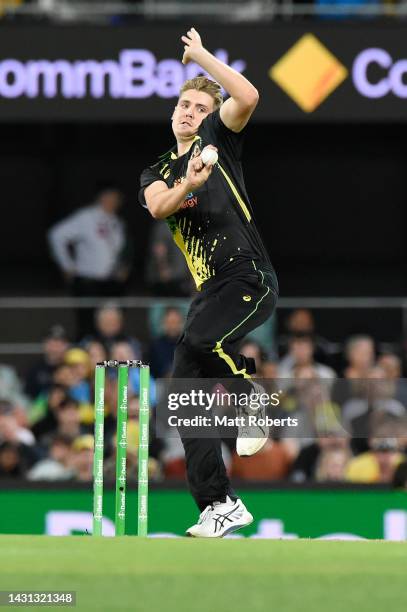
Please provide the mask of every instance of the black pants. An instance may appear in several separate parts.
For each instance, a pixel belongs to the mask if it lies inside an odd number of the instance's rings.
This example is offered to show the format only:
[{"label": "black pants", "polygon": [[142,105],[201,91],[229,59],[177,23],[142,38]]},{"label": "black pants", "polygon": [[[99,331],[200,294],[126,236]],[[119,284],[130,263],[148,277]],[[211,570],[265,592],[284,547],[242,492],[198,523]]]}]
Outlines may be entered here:
[{"label": "black pants", "polygon": [[[215,277],[206,283],[202,291],[192,302],[187,318],[184,331],[179,340],[175,352],[174,361],[173,378],[210,378],[237,379],[241,381],[253,372],[244,356],[240,355],[237,349],[244,336],[267,320],[271,315],[275,307],[277,299],[276,280],[273,274],[262,271],[260,266],[249,265],[234,277]],[[221,452],[221,440],[215,438],[197,439],[182,438],[186,457],[187,473],[190,490],[200,510],[215,501],[224,499],[226,495],[234,496],[227,475]]]}]

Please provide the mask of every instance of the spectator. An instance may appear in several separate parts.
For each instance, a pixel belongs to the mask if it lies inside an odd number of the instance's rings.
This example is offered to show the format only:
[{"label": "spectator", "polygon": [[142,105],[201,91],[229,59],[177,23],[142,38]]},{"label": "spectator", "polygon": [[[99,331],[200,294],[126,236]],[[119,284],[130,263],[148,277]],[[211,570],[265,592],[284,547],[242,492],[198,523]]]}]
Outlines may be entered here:
[{"label": "spectator", "polygon": [[53,383],[61,385],[65,387],[69,390],[75,383],[75,379],[73,371],[71,366],[64,363],[56,369],[53,375]]},{"label": "spectator", "polygon": [[107,352],[104,346],[100,341],[95,340],[91,340],[84,343],[83,346],[89,356],[90,360],[90,366],[92,371],[94,371],[96,364],[107,360],[108,356]]},{"label": "spectator", "polygon": [[[24,469],[28,468],[40,458],[40,450],[36,445],[35,437],[31,431],[19,423],[19,416],[18,409],[9,402],[4,400],[0,400],[0,444],[5,443],[9,443],[18,447],[18,453],[21,457],[24,464]],[[10,449],[10,455],[13,453]]]},{"label": "spectator", "polygon": [[86,360],[86,364],[64,364],[57,369],[54,374],[54,379],[55,383],[61,385],[66,388],[67,392],[69,398],[78,399],[78,403],[80,410],[80,421],[87,425],[92,424],[94,419],[93,410],[93,397],[91,397],[93,381],[82,379],[82,372],[88,371],[89,357],[86,352],[81,349],[75,349],[73,360]]},{"label": "spectator", "polygon": [[80,348],[72,348],[66,352],[64,362],[71,367],[71,370],[73,378],[73,383],[70,387],[69,393],[71,397],[81,403],[92,403],[90,377],[91,373],[90,364],[90,358],[87,352]]},{"label": "spectator", "polygon": [[291,462],[290,456],[284,445],[280,442],[276,441],[268,440],[262,449],[254,455],[249,457],[240,457],[234,452],[231,469],[231,477],[252,481],[267,481],[280,480],[286,477],[289,471]]},{"label": "spectator", "polygon": [[300,308],[292,311],[286,319],[285,324],[286,333],[281,335],[279,339],[279,344],[283,354],[288,353],[290,340],[294,336],[312,336],[314,340],[314,351],[315,359],[325,364],[330,363],[339,350],[339,345],[328,340],[316,333],[314,316],[310,310],[304,308]]},{"label": "spectator", "polygon": [[34,446],[35,442],[35,438],[33,434],[29,429],[20,426],[16,417],[14,405],[12,403],[6,400],[0,400],[0,441],[7,441],[19,443],[29,446]]},{"label": "spectator", "polygon": [[334,384],[333,391],[333,398],[335,402],[343,406],[345,402],[356,397],[363,397],[366,391],[366,386],[365,382],[371,375],[372,370],[375,364],[375,348],[373,339],[368,336],[360,335],[356,335],[348,339],[345,348],[345,356],[348,364],[344,372],[344,376],[345,380],[340,379]]},{"label": "spectator", "polygon": [[25,391],[33,400],[41,394],[48,391],[53,381],[53,375],[56,369],[63,363],[65,353],[69,346],[69,344],[66,333],[63,327],[59,325],[54,325],[49,331],[43,342],[43,355],[41,359],[27,374],[26,379]]},{"label": "spectator", "polygon": [[357,453],[368,451],[367,439],[371,437],[374,426],[384,419],[390,417],[397,419],[404,417],[406,410],[400,401],[396,400],[394,396],[396,389],[395,381],[385,379],[385,373],[383,368],[375,367],[370,370],[367,380],[361,381],[354,381],[353,386],[357,385],[359,396],[350,399],[343,404],[342,411],[342,419],[345,427],[351,432],[353,437],[352,444],[353,451]]},{"label": "spectator", "polygon": [[127,335],[124,328],[124,320],[122,311],[115,305],[111,303],[107,303],[95,312],[95,330],[92,335],[88,335],[82,340],[81,345],[85,345],[92,341],[100,342],[109,354],[114,343],[121,341],[128,342],[132,344],[136,360],[141,358],[141,347],[139,341]]},{"label": "spectator", "polygon": [[266,361],[262,363],[261,372],[261,377],[267,380],[276,379],[278,378],[278,362],[269,360]]},{"label": "spectator", "polygon": [[[52,254],[70,285],[73,295],[80,297],[87,296],[117,296],[123,294],[130,269],[129,243],[126,237],[125,223],[116,215],[122,204],[123,197],[116,185],[106,184],[98,192],[95,203],[77,211],[51,228],[48,235]],[[85,309],[80,309],[78,313],[79,323],[79,336],[83,336],[90,329],[92,313]]]},{"label": "spectator", "polygon": [[341,448],[332,448],[323,450],[320,455],[316,466],[315,475],[315,481],[320,482],[341,482],[345,480],[346,469],[351,456],[349,449]]},{"label": "spectator", "polygon": [[407,381],[401,378],[402,376],[402,367],[401,360],[397,355],[390,353],[386,353],[378,357],[377,364],[384,372],[386,379],[395,381],[396,388],[395,390],[394,397],[403,404],[403,406],[407,407]]},{"label": "spectator", "polygon": [[76,438],[82,434],[79,406],[78,402],[69,398],[60,404],[57,411],[57,426],[56,433],[67,436],[73,439]]},{"label": "spectator", "polygon": [[71,464],[73,468],[75,480],[85,482],[91,482],[93,478],[93,460],[94,440],[92,435],[81,435],[75,439],[72,445],[72,455]]},{"label": "spectator", "polygon": [[281,438],[290,454],[295,460],[302,448],[315,442],[318,438],[330,436],[333,432],[337,435],[347,437],[347,433],[340,424],[340,407],[331,401],[330,388],[330,381],[321,380],[316,376],[316,372],[309,366],[300,366],[295,369],[296,378],[293,385],[289,389],[281,398],[280,406],[291,418],[299,420],[295,429],[286,425],[281,431]]},{"label": "spectator", "polygon": [[346,344],[346,356],[348,363],[348,365],[344,373],[345,377],[349,379],[362,379],[367,378],[374,364],[375,356],[374,340],[368,336],[359,335],[351,337]]},{"label": "spectator", "polygon": [[158,221],[154,225],[152,230],[146,269],[146,283],[154,295],[159,296],[181,297],[190,295],[192,290],[190,275],[184,257],[172,238],[169,228],[165,221]]},{"label": "spectator", "polygon": [[50,444],[48,456],[35,464],[27,474],[27,479],[34,481],[51,481],[68,480],[73,478],[74,472],[70,465],[72,439],[65,435],[55,435],[52,439]]},{"label": "spectator", "polygon": [[346,479],[351,482],[376,483],[391,483],[394,477],[396,468],[402,462],[404,457],[400,450],[400,446],[396,437],[385,437],[394,432],[394,427],[384,424],[375,432],[375,436],[369,440],[369,445],[370,449],[354,458],[349,463],[346,472]]},{"label": "spectator", "polygon": [[40,395],[32,406],[30,414],[31,428],[34,435],[38,439],[56,430],[58,422],[57,417],[57,412],[61,403],[69,399],[67,387],[59,384],[54,384],[49,390],[47,394]]},{"label": "spectator", "polygon": [[[339,465],[339,457],[347,456],[348,460],[351,456],[349,444],[349,437],[341,431],[340,427],[333,427],[331,431],[322,436],[317,438],[314,442],[303,447],[300,451],[292,467],[291,478],[294,482],[301,482],[321,479],[323,474],[328,472],[328,467],[333,470],[336,459]],[[336,452],[339,454],[335,456],[330,454]],[[326,455],[329,458],[325,461]],[[332,476],[332,471],[329,472]]]},{"label": "spectator", "polygon": [[19,406],[23,410],[28,409],[29,399],[23,392],[21,383],[15,370],[8,365],[0,364],[0,397],[5,400],[7,400],[14,404]]},{"label": "spectator", "polygon": [[[279,368],[279,379],[293,379],[295,376],[295,368],[312,368],[318,378],[333,381],[336,377],[336,373],[330,368],[314,360],[314,349],[315,347],[313,337],[309,335],[293,335],[289,341],[289,351],[285,358],[281,360]],[[284,386],[287,387],[289,383]]]},{"label": "spectator", "polygon": [[287,318],[286,325],[287,330],[290,336],[295,335],[313,335],[315,332],[315,323],[313,315],[310,310],[304,308],[300,308],[295,310],[291,312]]},{"label": "spectator", "polygon": [[0,478],[20,478],[24,477],[26,470],[23,454],[21,452],[21,445],[17,442],[5,441],[0,443]]},{"label": "spectator", "polygon": [[376,408],[377,410],[386,411],[395,416],[402,416],[405,411],[404,406],[394,397],[396,390],[396,385],[394,380],[386,379],[386,374],[383,368],[376,366],[371,368],[363,380],[357,380],[350,388],[355,391],[352,398],[344,403],[342,409],[344,422],[349,423],[354,419],[368,412],[370,408]]},{"label": "spectator", "polygon": [[179,337],[181,333],[184,321],[181,312],[176,308],[169,308],[165,311],[162,323],[163,333],[151,344],[150,358],[151,372],[155,378],[169,377],[172,366],[175,348]]}]

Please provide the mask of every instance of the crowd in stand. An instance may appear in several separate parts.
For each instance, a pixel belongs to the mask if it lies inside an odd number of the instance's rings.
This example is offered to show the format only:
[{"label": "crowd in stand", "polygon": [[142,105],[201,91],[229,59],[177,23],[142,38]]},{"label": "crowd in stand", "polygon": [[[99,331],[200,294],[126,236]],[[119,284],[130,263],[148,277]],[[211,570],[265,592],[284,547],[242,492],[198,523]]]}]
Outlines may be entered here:
[{"label": "crowd in stand", "polygon": [[[14,16],[14,11],[23,5],[36,6],[39,13],[45,17],[55,15],[70,20],[79,19],[82,14],[79,0],[3,0],[0,4],[0,18],[7,14],[10,10],[10,16]],[[100,20],[103,15],[108,23],[130,23],[139,16],[130,10],[136,5],[146,4],[145,8],[148,14],[149,4],[147,0],[110,0],[109,5],[111,11],[107,12],[94,11]],[[315,15],[321,14],[326,15],[327,13],[317,9],[329,5],[332,9],[328,14],[332,18],[336,18],[354,14],[351,9],[359,7],[376,6],[385,3],[381,0],[326,0],[309,0],[308,4],[316,4]],[[234,15],[235,19],[245,19],[249,14],[251,19],[255,18],[260,19],[263,14],[260,1],[229,0],[230,13]],[[185,8],[185,1],[172,2],[172,8],[163,14],[167,17],[174,14],[174,5],[179,5],[178,10],[180,16]],[[102,0],[94,0],[94,3],[88,1],[88,11],[92,15],[92,4],[103,4]],[[386,4],[395,5],[399,3],[395,0],[387,0]],[[123,11],[126,5],[130,9],[127,16]],[[293,4],[301,4],[300,0],[293,0]],[[288,18],[292,15],[286,13],[284,17]],[[211,0],[207,4],[215,3],[215,0]],[[195,18],[200,19],[199,11]],[[121,8],[116,14],[116,7]],[[191,5],[193,0],[188,0]],[[264,7],[268,4],[264,1]],[[341,11],[341,5],[345,7]],[[337,7],[337,11],[333,10]]]},{"label": "crowd in stand", "polygon": [[[407,381],[402,378],[402,364],[398,354],[376,354],[373,338],[358,335],[348,339],[344,348],[343,368],[333,357],[332,344],[315,332],[312,314],[305,310],[296,310],[288,319],[285,335],[279,337],[280,345],[273,355],[268,354],[257,340],[247,338],[242,345],[240,352],[255,359],[258,377],[268,391],[279,389],[280,394],[279,415],[301,416],[299,429],[294,433],[282,430],[274,432],[262,450],[253,457],[238,457],[233,439],[225,439],[223,445],[224,459],[232,478],[255,481],[392,483],[405,489],[407,480]],[[152,431],[150,454],[150,477],[156,481],[185,480],[185,466],[181,441],[174,437],[166,439],[155,436],[154,413],[159,392],[159,379],[170,377],[174,348],[183,325],[184,314],[176,308],[169,308],[163,312],[160,329],[147,348],[126,331],[122,311],[109,303],[96,312],[94,331],[78,342],[72,343],[61,326],[54,325],[44,340],[42,358],[26,373],[23,382],[11,366],[0,365],[0,478],[25,478],[32,480],[91,482],[93,457],[93,376],[95,364],[106,359],[143,359],[150,362],[152,375],[151,387]],[[106,479],[114,479],[115,465],[117,383],[115,373],[108,371],[105,391],[106,419],[105,423]],[[129,480],[137,478],[139,370],[131,369],[129,382],[128,467]]]}]

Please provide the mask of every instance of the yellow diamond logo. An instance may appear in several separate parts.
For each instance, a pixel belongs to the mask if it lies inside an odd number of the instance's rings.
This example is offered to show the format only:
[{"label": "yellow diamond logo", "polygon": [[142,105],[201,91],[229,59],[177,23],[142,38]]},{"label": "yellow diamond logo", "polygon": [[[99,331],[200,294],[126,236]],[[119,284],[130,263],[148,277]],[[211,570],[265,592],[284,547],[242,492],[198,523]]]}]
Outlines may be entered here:
[{"label": "yellow diamond logo", "polygon": [[312,34],[305,34],[269,71],[269,77],[275,81],[298,105],[305,112],[312,112],[340,85],[347,76],[348,71],[334,55]]}]

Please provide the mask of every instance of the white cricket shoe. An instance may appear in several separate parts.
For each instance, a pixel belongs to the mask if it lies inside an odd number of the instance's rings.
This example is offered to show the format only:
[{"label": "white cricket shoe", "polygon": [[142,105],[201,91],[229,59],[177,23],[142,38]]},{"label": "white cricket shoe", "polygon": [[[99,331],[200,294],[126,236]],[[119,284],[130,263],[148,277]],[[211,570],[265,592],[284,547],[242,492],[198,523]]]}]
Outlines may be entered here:
[{"label": "white cricket shoe", "polygon": [[[262,405],[260,407],[246,406],[238,407],[238,417],[244,417],[245,421],[243,425],[238,427],[238,435],[236,443],[236,451],[239,456],[249,456],[253,455],[263,448],[269,436],[269,426],[257,424],[258,419],[266,420],[266,407]],[[265,393],[264,387],[252,381],[253,389],[250,395]],[[253,415],[256,419],[256,424],[250,424],[248,417]]]},{"label": "white cricket shoe", "polygon": [[230,533],[248,525],[253,522],[253,516],[249,513],[241,500],[232,501],[228,495],[225,502],[214,502],[213,505],[207,506],[200,516],[198,522],[187,530],[186,535],[191,537],[214,538],[220,538]]}]

